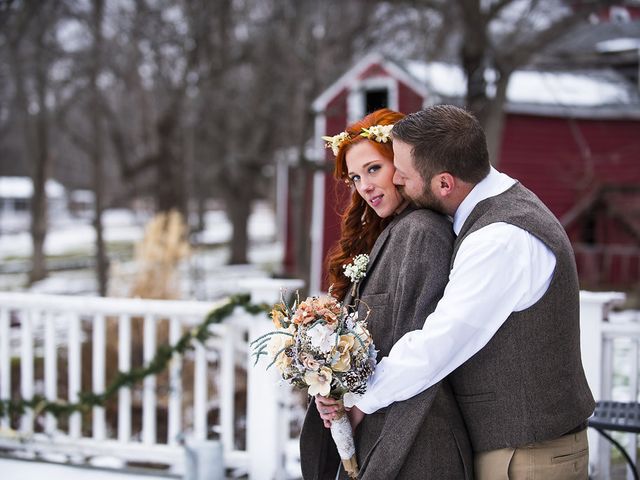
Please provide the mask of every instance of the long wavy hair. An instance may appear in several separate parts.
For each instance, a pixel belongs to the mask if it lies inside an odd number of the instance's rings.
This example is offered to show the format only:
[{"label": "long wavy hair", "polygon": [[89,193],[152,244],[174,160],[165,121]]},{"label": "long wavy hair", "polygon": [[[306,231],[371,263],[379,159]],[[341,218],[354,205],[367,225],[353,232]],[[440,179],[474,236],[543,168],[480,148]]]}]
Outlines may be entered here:
[{"label": "long wavy hair", "polygon": [[362,142],[370,142],[378,151],[381,155],[393,162],[392,142],[380,143],[361,136],[362,129],[377,125],[391,125],[403,118],[404,114],[385,108],[373,112],[356,122],[348,126],[346,130],[348,137],[341,145],[335,160],[334,176],[344,188],[348,188],[351,192],[351,199],[343,212],[339,212],[341,219],[341,235],[339,240],[329,252],[327,258],[327,267],[329,282],[332,287],[332,295],[339,299],[343,299],[350,287],[350,280],[343,274],[343,266],[351,262],[356,255],[370,252],[377,238],[392,218],[380,218],[356,190],[348,176],[348,169],[346,163],[346,154],[353,145]]}]

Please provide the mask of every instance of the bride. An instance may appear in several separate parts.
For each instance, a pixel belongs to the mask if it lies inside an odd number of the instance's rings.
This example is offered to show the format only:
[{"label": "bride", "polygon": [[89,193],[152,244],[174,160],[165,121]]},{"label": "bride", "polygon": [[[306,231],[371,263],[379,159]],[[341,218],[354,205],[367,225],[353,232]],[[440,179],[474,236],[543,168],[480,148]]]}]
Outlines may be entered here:
[{"label": "bride", "polygon": [[[405,115],[386,109],[381,109],[350,125],[345,132],[328,139],[335,155],[335,176],[352,190],[351,199],[342,216],[341,238],[328,257],[329,275],[333,295],[358,309],[359,316],[366,316],[369,310],[368,324],[380,358],[387,355],[394,343],[406,332],[422,328],[425,318],[434,310],[447,282],[453,242],[452,228],[447,217],[430,210],[412,208],[393,183],[394,171],[390,128]],[[469,480],[473,478],[472,454],[467,432],[450,387],[446,379],[416,396],[365,416],[354,432],[360,479],[408,479]],[[337,478],[339,458],[328,428],[336,409],[335,401],[318,396],[309,405],[300,439],[302,471],[304,480]],[[352,294],[350,281],[342,269],[360,254],[369,254],[366,274]],[[345,472],[338,472],[338,478],[347,478]]]}]

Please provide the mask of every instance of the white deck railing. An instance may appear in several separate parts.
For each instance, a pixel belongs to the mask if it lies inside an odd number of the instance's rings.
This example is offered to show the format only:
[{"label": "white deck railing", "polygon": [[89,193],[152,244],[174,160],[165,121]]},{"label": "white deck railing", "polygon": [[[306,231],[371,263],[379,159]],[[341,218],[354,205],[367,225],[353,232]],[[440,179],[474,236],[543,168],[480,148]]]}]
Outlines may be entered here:
[{"label": "white deck railing", "polygon": [[[174,358],[169,367],[168,392],[158,392],[155,376],[147,378],[141,390],[120,389],[117,396],[117,422],[109,422],[104,408],[95,407],[89,416],[74,414],[64,428],[50,415],[36,417],[30,410],[18,420],[0,419],[0,447],[38,453],[64,453],[76,458],[103,455],[115,456],[123,460],[148,461],[169,464],[176,473],[182,470],[183,452],[179,445],[181,435],[197,441],[211,438],[213,431],[222,442],[225,467],[247,471],[252,479],[283,478],[289,427],[289,410],[287,391],[276,384],[277,376],[274,371],[265,372],[263,364],[253,368],[248,355],[248,341],[271,329],[265,316],[253,317],[237,308],[234,315],[223,323],[210,327],[214,335],[205,346],[196,343],[192,354]],[[51,296],[0,292],[0,399],[16,397],[13,387],[19,389],[19,397],[30,398],[35,394],[44,394],[49,401],[66,395],[70,402],[76,400],[82,385],[83,369],[91,368],[91,389],[97,393],[105,389],[107,374],[107,323],[116,321],[118,338],[117,369],[126,372],[132,365],[131,351],[133,318],[143,318],[143,358],[147,362],[156,350],[158,328],[168,324],[168,343],[173,344],[185,330],[201,322],[208,312],[221,303]],[[581,292],[582,356],[589,383],[597,400],[637,401],[639,392],[640,312],[612,312],[611,306],[623,298],[622,294]],[[609,480],[610,445],[590,429],[592,479]],[[244,283],[254,302],[276,302],[281,287],[296,288],[300,282],[263,279]],[[237,412],[236,404],[237,382],[246,374],[246,435],[239,439],[235,428],[245,412]],[[181,375],[188,365],[193,371],[192,397],[187,403]],[[91,342],[91,365],[84,365],[82,358],[82,344]],[[11,359],[19,357],[19,385],[12,381]],[[627,449],[635,461],[636,435],[625,435]],[[133,405],[141,406],[141,427],[134,428]],[[67,392],[58,392],[58,378],[63,373],[67,378]],[[219,419],[216,425],[208,424],[208,414],[217,409]],[[166,409],[166,425],[158,424],[158,410]],[[167,432],[166,439],[158,439],[158,426]],[[18,431],[18,437],[7,435],[10,428]],[[43,359],[45,364],[37,369],[35,359]]]},{"label": "white deck railing", "polygon": [[[30,451],[38,454],[51,452],[88,457],[98,455],[116,456],[124,461],[144,461],[168,464],[174,471],[180,472],[183,465],[183,452],[179,445],[181,438],[204,440],[216,433],[222,444],[225,467],[248,471],[250,478],[278,478],[283,470],[284,449],[281,406],[285,395],[277,385],[274,371],[265,372],[263,364],[255,367],[248,357],[248,341],[271,328],[266,315],[251,316],[238,307],[224,323],[210,326],[213,335],[204,346],[195,341],[193,353],[173,358],[169,366],[167,392],[158,392],[155,376],[145,377],[141,392],[122,387],[117,396],[117,423],[108,423],[104,407],[94,407],[86,425],[80,412],[72,414],[62,432],[56,418],[49,414],[37,418],[31,410],[12,422],[7,417],[0,419],[0,447]],[[16,356],[20,359],[19,397],[29,399],[40,393],[51,401],[66,396],[71,403],[77,401],[82,387],[83,369],[90,368],[91,390],[95,393],[104,392],[107,378],[107,322],[117,322],[117,369],[124,372],[131,370],[132,323],[134,318],[143,318],[143,358],[146,365],[156,352],[158,329],[163,323],[168,330],[168,344],[173,345],[185,331],[202,322],[210,311],[224,303],[54,296],[19,293],[0,293],[0,399],[14,398],[11,362]],[[299,281],[261,279],[245,282],[245,291],[252,293],[252,301],[273,303],[278,300],[281,287],[293,289],[302,286]],[[246,437],[241,439],[236,438],[237,419],[245,413],[236,411],[237,381],[246,371]],[[186,403],[182,374],[188,361],[193,371],[192,399]],[[166,439],[158,439],[159,402],[166,411]],[[133,406],[141,405],[142,415],[140,431],[133,431]],[[58,392],[58,375],[65,374],[63,364],[66,358],[67,392]],[[82,345],[91,341],[91,365],[83,364]],[[35,375],[35,359],[44,357],[42,376]],[[208,413],[218,409],[218,425],[209,425]]]},{"label": "white deck railing", "polygon": [[[616,311],[612,309],[624,299],[624,295],[617,293],[603,293],[581,292],[581,312],[582,352],[583,362],[590,386],[596,400],[612,400],[626,402],[636,402],[640,400],[638,380],[640,357],[640,311]],[[611,444],[590,428],[589,434],[592,475],[593,480],[608,480],[612,477],[610,471],[611,455]],[[616,434],[632,459],[637,464],[637,434]],[[627,479],[632,480],[634,476],[627,470]]]}]

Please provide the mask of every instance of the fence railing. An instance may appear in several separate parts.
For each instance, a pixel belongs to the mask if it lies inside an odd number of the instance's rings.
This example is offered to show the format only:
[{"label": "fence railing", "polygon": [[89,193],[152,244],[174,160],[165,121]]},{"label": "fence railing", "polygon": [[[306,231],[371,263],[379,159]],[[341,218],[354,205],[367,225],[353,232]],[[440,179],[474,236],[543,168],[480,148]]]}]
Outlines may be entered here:
[{"label": "fence railing", "polygon": [[[146,376],[140,388],[121,388],[114,402],[95,407],[87,414],[75,413],[60,423],[52,414],[40,415],[29,409],[18,418],[0,418],[0,448],[28,450],[35,454],[64,453],[75,457],[107,455],[126,461],[162,463],[179,473],[183,465],[183,450],[177,446],[186,438],[197,441],[212,438],[221,439],[225,467],[248,472],[251,478],[279,478],[285,457],[281,405],[287,393],[280,391],[273,371],[265,372],[264,366],[250,367],[248,342],[271,328],[265,315],[253,316],[238,307],[227,321],[209,327],[212,335],[205,345],[195,342],[193,350],[182,356],[174,355],[160,384],[157,375]],[[141,362],[146,365],[154,356],[161,341],[173,346],[185,331],[201,323],[210,311],[224,303],[76,297],[0,292],[0,399],[20,398],[29,399],[38,393],[51,401],[62,398],[77,403],[81,391],[104,392],[109,377],[137,366],[133,346],[141,334]],[[253,302],[276,302],[282,288],[296,289],[302,285],[300,281],[259,279],[244,282],[244,290],[251,293]]]},{"label": "fence railing", "polygon": [[[291,406],[286,388],[277,386],[277,374],[260,366],[252,368],[247,343],[272,328],[265,316],[254,317],[237,308],[233,315],[224,322],[211,327],[212,336],[204,346],[195,342],[193,351],[172,360],[165,375],[147,377],[139,388],[119,390],[116,401],[106,407],[95,407],[87,414],[74,413],[67,422],[29,410],[18,418],[0,418],[0,447],[39,454],[62,453],[75,458],[108,455],[126,461],[163,463],[180,473],[183,462],[183,452],[179,445],[182,439],[202,440],[216,438],[221,440],[225,467],[247,472],[252,479],[284,478]],[[220,303],[55,296],[0,292],[0,399],[29,398],[40,393],[50,400],[62,398],[70,402],[77,401],[81,390],[103,392],[113,371],[125,371],[151,359],[161,341],[173,344],[184,332],[198,324]],[[614,312],[611,307],[623,298],[622,294],[581,292],[581,338],[583,361],[590,386],[597,400],[637,401],[639,392],[640,312]],[[250,292],[254,302],[276,302],[282,287],[293,290],[301,285],[298,281],[260,279],[244,282],[244,290]],[[592,479],[609,480],[610,445],[590,429]],[[635,435],[627,435],[626,446],[634,461],[637,448]],[[141,337],[140,358],[136,359],[132,347]]]},{"label": "fence railing", "polygon": [[[638,402],[640,393],[638,380],[640,361],[640,311],[632,310],[616,311],[615,307],[619,305],[624,296],[618,293],[603,293],[581,292],[581,314],[582,350],[583,362],[590,386],[596,400],[611,400],[627,402]],[[596,480],[610,480],[611,476],[611,444],[606,440],[590,429],[589,434],[592,478]],[[616,434],[637,466],[637,434]],[[629,471],[625,475],[628,480],[634,479]],[[621,470],[627,467],[622,465]]]}]

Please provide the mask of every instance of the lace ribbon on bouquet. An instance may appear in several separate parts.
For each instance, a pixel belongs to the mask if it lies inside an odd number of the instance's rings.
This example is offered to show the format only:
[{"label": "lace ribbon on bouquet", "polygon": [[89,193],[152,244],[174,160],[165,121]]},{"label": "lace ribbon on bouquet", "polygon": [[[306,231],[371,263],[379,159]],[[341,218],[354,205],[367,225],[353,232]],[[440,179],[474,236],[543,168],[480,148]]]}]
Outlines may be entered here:
[{"label": "lace ribbon on bouquet", "polygon": [[345,469],[350,478],[357,479],[358,467],[355,452],[355,447],[352,428],[347,415],[343,412],[338,418],[331,421],[331,426],[330,431]]}]

